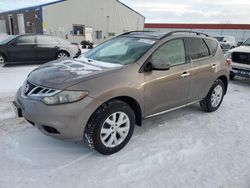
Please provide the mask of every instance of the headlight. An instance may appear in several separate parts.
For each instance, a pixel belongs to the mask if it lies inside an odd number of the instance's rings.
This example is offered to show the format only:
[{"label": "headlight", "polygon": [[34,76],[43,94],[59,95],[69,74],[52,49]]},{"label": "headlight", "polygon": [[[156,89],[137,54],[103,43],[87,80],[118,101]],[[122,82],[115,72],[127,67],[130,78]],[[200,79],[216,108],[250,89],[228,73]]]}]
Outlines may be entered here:
[{"label": "headlight", "polygon": [[85,98],[88,94],[88,92],[84,91],[63,91],[53,96],[47,96],[42,99],[42,100],[45,104],[50,105],[62,104],[74,102],[79,101]]}]

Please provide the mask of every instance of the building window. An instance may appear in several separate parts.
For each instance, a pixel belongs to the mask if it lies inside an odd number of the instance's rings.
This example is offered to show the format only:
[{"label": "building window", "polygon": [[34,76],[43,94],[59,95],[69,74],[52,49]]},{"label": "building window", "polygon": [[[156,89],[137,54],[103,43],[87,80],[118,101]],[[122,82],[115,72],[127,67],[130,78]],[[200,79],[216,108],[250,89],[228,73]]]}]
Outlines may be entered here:
[{"label": "building window", "polygon": [[109,37],[114,37],[115,35],[115,33],[111,32],[109,33],[108,34]]},{"label": "building window", "polygon": [[85,26],[83,25],[73,25],[73,35],[82,36],[84,36]]},{"label": "building window", "polygon": [[96,39],[102,39],[102,31],[96,31]]}]

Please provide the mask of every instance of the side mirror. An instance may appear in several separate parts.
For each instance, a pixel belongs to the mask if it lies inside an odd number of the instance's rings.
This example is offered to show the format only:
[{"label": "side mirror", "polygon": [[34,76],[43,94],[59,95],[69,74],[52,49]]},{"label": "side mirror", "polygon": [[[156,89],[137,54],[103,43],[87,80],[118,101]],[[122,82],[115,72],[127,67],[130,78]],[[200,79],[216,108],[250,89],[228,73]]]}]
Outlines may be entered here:
[{"label": "side mirror", "polygon": [[169,70],[171,66],[170,63],[169,63],[166,61],[162,59],[152,59],[147,65],[144,70],[144,71],[148,72],[153,70],[164,71]]},{"label": "side mirror", "polygon": [[239,42],[238,41],[237,46],[241,46],[243,43],[244,42]]}]

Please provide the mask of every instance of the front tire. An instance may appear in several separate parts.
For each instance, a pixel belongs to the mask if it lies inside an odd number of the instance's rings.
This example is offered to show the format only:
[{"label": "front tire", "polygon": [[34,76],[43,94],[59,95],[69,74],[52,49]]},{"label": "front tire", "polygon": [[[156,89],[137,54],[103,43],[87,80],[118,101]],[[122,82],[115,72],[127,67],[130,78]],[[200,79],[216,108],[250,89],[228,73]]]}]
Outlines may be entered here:
[{"label": "front tire", "polygon": [[203,111],[208,112],[213,112],[217,110],[220,106],[223,100],[225,92],[225,86],[222,80],[218,79],[219,80],[216,80],[209,91],[208,95],[200,102],[200,106]]},{"label": "front tire", "polygon": [[2,67],[6,66],[6,59],[4,55],[0,53],[0,67]]},{"label": "front tire", "polygon": [[133,111],[128,104],[122,101],[118,100],[112,100],[105,103],[94,112],[86,126],[84,135],[90,147],[93,148],[100,153],[105,155],[109,155],[117,152],[121,150],[128,142],[132,136],[134,130],[135,124],[135,115]]}]

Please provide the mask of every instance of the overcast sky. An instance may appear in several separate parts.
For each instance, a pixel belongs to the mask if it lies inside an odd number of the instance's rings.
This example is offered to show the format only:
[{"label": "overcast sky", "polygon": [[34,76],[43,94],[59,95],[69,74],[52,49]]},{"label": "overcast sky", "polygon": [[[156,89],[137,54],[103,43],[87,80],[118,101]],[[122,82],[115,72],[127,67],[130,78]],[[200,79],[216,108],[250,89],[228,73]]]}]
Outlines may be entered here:
[{"label": "overcast sky", "polygon": [[[250,0],[189,0],[153,0],[120,0],[146,17],[146,22],[150,22],[159,23],[163,22],[166,23],[241,23],[250,24]],[[4,11],[29,6],[36,5],[53,1],[54,0],[35,0],[0,0],[0,11]]]}]

